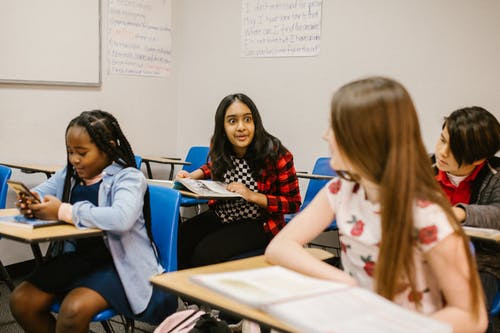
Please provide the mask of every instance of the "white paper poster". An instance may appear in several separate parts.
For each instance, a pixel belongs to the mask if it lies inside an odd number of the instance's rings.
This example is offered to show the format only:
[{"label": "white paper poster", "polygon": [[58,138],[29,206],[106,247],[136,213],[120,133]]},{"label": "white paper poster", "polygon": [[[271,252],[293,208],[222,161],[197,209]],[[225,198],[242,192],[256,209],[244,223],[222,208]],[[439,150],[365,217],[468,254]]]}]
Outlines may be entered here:
[{"label": "white paper poster", "polygon": [[242,0],[241,54],[244,57],[266,57],[289,56],[311,56],[318,55],[320,50],[321,16],[322,0]]},{"label": "white paper poster", "polygon": [[108,74],[114,74],[161,77],[166,77],[170,74],[171,68],[171,0],[109,0],[108,17]]}]

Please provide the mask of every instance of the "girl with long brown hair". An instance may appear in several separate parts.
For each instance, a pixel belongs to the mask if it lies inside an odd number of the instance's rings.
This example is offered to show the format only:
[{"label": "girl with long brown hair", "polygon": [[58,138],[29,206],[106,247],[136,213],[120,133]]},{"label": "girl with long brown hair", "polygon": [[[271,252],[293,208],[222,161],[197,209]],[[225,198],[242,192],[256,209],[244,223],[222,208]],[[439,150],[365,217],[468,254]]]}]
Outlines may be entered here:
[{"label": "girl with long brown hair", "polygon": [[[435,181],[428,156],[422,142],[417,115],[412,100],[404,87],[393,80],[378,76],[348,83],[334,94],[331,105],[330,126],[325,137],[331,149],[331,165],[341,177],[333,179],[315,198],[312,203],[297,216],[275,237],[266,250],[266,258],[270,261],[312,276],[333,280],[370,289],[396,303],[446,322],[453,326],[454,332],[481,332],[486,328],[487,320],[481,289],[474,261],[470,253],[468,240],[453,215],[449,204]],[[314,258],[302,248],[330,225],[334,217],[337,222],[342,250],[341,255],[343,271]]]}]

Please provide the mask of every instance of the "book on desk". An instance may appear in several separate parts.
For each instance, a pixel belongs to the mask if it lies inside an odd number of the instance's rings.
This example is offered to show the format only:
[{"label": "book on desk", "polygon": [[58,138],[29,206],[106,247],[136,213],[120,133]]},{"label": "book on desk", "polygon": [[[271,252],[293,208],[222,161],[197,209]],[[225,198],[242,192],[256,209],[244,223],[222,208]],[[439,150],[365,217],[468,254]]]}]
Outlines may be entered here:
[{"label": "book on desk", "polygon": [[192,281],[236,300],[242,303],[250,305],[267,313],[302,332],[446,332],[451,332],[452,328],[448,324],[404,308],[366,289],[314,278],[277,266],[212,274],[202,274],[190,276]]},{"label": "book on desk", "polygon": [[462,227],[467,235],[471,237],[489,240],[492,241],[500,242],[500,230],[495,229],[483,228],[476,227],[462,226]]},{"label": "book on desk", "polygon": [[65,224],[65,222],[56,220],[42,220],[34,218],[28,218],[23,215],[14,215],[10,216],[0,216],[0,224],[13,226],[32,229],[37,228],[49,226]]},{"label": "book on desk", "polygon": [[226,188],[227,185],[222,182],[210,180],[202,180],[186,178],[177,178],[174,183],[173,188],[179,190],[188,191],[193,193],[201,197],[212,198],[210,199],[224,198],[228,199],[233,198],[239,198],[243,197],[240,194],[229,191]]}]

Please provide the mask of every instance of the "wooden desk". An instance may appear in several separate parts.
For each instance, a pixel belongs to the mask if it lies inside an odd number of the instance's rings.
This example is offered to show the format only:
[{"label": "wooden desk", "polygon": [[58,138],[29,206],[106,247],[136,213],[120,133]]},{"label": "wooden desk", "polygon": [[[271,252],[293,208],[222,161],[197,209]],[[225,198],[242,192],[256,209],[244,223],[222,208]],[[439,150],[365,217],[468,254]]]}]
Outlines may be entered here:
[{"label": "wooden desk", "polygon": [[[250,306],[240,303],[234,300],[200,285],[194,283],[190,280],[190,276],[194,274],[200,274],[213,273],[249,269],[270,266],[265,260],[263,255],[249,258],[213,265],[199,267],[190,269],[167,273],[155,276],[150,279],[153,284],[168,291],[193,300],[196,302],[207,304],[213,307],[218,308],[238,317],[242,317],[259,323],[265,326],[277,329],[286,332],[298,332],[295,329],[281,322],[267,314]],[[312,248],[307,249],[316,257],[322,260],[332,257],[332,254],[323,250]]]},{"label": "wooden desk", "polygon": [[64,167],[53,165],[40,165],[28,164],[6,163],[0,163],[1,164],[12,168],[19,169],[22,171],[20,172],[29,173],[36,173],[40,172],[45,174],[47,178],[50,178],[52,174],[53,174],[57,171],[63,168]]},{"label": "wooden desk", "polygon": [[[98,229],[79,229],[72,225],[68,224],[42,227],[33,229],[0,224],[0,236],[16,241],[30,244],[37,261],[41,261],[43,257],[39,248],[38,243],[42,242],[72,239],[83,238],[97,236],[101,236],[105,233]],[[20,214],[18,210],[14,208],[15,209],[0,209],[0,215],[5,216]]]},{"label": "wooden desk", "polygon": [[322,175],[316,174],[311,174],[304,172],[297,172],[296,174],[298,178],[314,179],[321,180],[329,180],[335,177],[333,176]]},{"label": "wooden desk", "polygon": [[233,197],[229,197],[208,195],[198,194],[190,191],[175,189],[180,192],[182,196],[188,197],[200,200],[232,200],[242,198],[238,196]]},{"label": "wooden desk", "polygon": [[464,226],[463,228],[465,233],[470,237],[480,239],[487,240],[495,242],[500,243],[500,231],[493,229],[477,228]]},{"label": "wooden desk", "polygon": [[146,179],[148,185],[156,185],[165,187],[169,188],[173,188],[174,185],[174,181],[170,180],[166,180],[150,179]]},{"label": "wooden desk", "polygon": [[172,180],[173,178],[174,165],[191,165],[191,163],[175,158],[162,157],[142,156],[142,160],[146,165],[147,170],[148,178],[153,179],[150,163],[151,162],[163,164],[170,164],[171,168],[170,167],[170,172],[169,179]]}]

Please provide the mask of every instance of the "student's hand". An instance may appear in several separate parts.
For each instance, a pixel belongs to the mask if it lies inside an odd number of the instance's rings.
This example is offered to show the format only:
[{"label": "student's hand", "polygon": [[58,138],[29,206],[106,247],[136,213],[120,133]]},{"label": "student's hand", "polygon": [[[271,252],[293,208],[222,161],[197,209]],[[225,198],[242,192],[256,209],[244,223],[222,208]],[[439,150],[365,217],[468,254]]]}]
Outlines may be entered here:
[{"label": "student's hand", "polygon": [[229,184],[228,184],[226,188],[229,191],[240,194],[245,200],[250,202],[254,202],[254,200],[252,199],[255,192],[254,192],[247,188],[244,184],[237,182],[233,182]]},{"label": "student's hand", "polygon": [[455,206],[451,208],[455,216],[460,223],[464,222],[466,218],[466,212],[463,208]]},{"label": "student's hand", "polygon": [[184,170],[181,170],[177,173],[176,178],[191,178],[190,175],[190,173]]},{"label": "student's hand", "polygon": [[44,196],[43,202],[39,204],[31,204],[30,208],[33,214],[37,218],[47,220],[58,220],[58,211],[60,206],[62,202],[57,198],[51,195]]},{"label": "student's hand", "polygon": [[[21,193],[16,203],[16,207],[18,207],[21,213],[22,214],[29,218],[33,218],[34,217],[33,213],[31,209],[31,205],[35,202],[34,201],[31,197],[27,196],[23,193]],[[40,198],[37,192],[31,191],[32,194],[36,197],[39,202]]]}]

